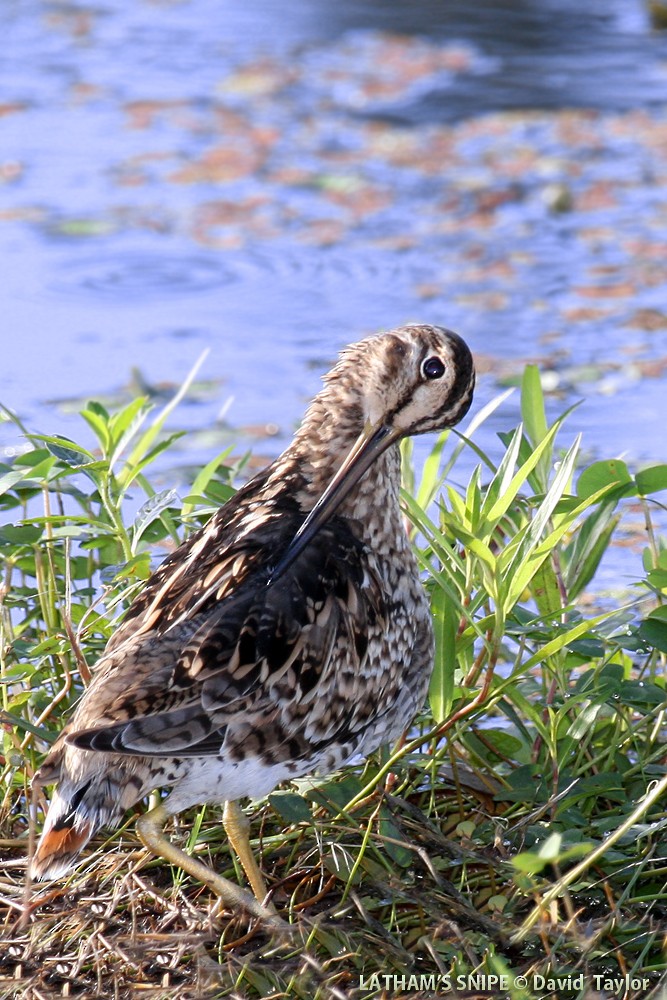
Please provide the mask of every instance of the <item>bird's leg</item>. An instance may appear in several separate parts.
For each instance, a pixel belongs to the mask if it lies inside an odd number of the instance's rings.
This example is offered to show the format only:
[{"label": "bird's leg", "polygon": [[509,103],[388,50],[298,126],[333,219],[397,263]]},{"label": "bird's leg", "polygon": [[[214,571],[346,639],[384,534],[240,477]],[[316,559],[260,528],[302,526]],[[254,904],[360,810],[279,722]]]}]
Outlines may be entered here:
[{"label": "bird's leg", "polygon": [[[225,801],[223,815],[223,825],[231,846],[239,859],[245,872],[254,894],[259,903],[263,903],[267,895],[267,888],[262,874],[257,864],[249,842],[249,832],[250,824],[244,812],[236,801]],[[269,905],[268,909],[274,909]]]},{"label": "bird's leg", "polygon": [[[161,804],[139,817],[136,823],[137,834],[146,848],[181,869],[209,887],[232,909],[242,909],[261,919],[268,928],[278,932],[289,933],[291,928],[273,912],[264,906],[246,890],[214,872],[197,859],[189,855],[175,845],[164,835],[163,828],[169,816],[164,804]],[[246,862],[242,857],[242,862],[247,871]],[[249,845],[246,838],[246,844],[249,852]]]}]

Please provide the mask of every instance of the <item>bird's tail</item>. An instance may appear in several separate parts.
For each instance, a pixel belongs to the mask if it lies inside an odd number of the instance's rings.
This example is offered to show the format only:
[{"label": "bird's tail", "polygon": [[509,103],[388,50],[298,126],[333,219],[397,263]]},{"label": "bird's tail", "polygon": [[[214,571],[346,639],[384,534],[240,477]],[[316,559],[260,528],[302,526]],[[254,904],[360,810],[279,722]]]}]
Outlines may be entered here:
[{"label": "bird's tail", "polygon": [[89,810],[81,807],[81,802],[76,803],[77,793],[64,782],[54,793],[47,814],[44,827],[35,853],[31,863],[31,874],[34,879],[47,879],[58,878],[66,874],[73,866],[79,854],[100,824]]},{"label": "bird's tail", "polygon": [[117,825],[126,810],[134,805],[146,792],[136,774],[124,772],[121,768],[110,766],[104,771],[97,769],[74,778],[64,774],[53,794],[39,841],[31,863],[31,874],[34,879],[49,879],[62,877],[73,867],[79,854],[89,840],[101,827]]}]

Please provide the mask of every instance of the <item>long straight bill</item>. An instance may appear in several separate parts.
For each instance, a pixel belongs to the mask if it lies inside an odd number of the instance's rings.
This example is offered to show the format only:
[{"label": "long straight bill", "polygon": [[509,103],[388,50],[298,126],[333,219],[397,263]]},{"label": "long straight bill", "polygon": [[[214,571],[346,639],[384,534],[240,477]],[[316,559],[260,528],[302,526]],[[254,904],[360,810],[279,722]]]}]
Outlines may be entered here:
[{"label": "long straight bill", "polygon": [[300,527],[282,558],[269,578],[268,585],[273,584],[292,564],[321,528],[335,512],[338,507],[376,459],[398,436],[392,429],[383,425],[374,428],[370,423],[365,427],[335,475]]}]

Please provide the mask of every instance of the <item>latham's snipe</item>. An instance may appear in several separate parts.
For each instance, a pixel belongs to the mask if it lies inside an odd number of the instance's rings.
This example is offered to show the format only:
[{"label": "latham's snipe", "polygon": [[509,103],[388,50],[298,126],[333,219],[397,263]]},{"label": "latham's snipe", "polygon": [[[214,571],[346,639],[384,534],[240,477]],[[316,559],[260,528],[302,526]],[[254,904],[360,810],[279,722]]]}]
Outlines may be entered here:
[{"label": "latham's snipe", "polygon": [[[144,845],[212,887],[229,904],[269,918],[265,885],[249,845],[245,818],[236,800],[266,795],[281,781],[316,772],[327,772],[400,736],[423,703],[432,667],[433,637],[429,606],[399,512],[400,438],[455,425],[469,409],[475,382],[471,352],[457,335],[438,327],[413,324],[348,347],[325,379],[290,447],[270,466],[256,476],[158,567],[126,614],[96,668],[94,679],[37,775],[39,784],[57,783],[31,870],[38,879],[64,875],[92,834],[102,826],[118,823],[124,812],[156,788],[171,787],[168,797],[136,822]],[[224,826],[247,874],[256,898],[177,848],[161,832],[167,818],[195,804],[225,801]]]}]

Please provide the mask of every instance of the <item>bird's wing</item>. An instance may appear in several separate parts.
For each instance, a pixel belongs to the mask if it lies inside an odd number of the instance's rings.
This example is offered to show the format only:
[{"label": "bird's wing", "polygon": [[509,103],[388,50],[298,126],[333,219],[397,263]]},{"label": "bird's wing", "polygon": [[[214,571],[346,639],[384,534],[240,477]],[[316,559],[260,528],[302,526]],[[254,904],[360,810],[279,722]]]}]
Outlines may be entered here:
[{"label": "bird's wing", "polygon": [[183,623],[192,622],[231,593],[271,555],[271,542],[274,537],[276,520],[283,524],[287,534],[298,529],[300,518],[296,505],[283,496],[260,499],[270,470],[265,470],[238,490],[235,496],[216,512],[204,527],[194,533],[159,565],[126,612],[120,625],[107,644],[105,656],[127,643],[134,644],[141,635],[163,636]]},{"label": "bird's wing", "polygon": [[[345,693],[362,671],[370,631],[384,630],[385,600],[381,583],[360,557],[361,544],[343,519],[334,518],[275,583],[269,583],[270,571],[282,554],[280,546],[271,552],[271,539],[276,540],[269,519],[215,560],[205,561],[200,549],[195,581],[178,572],[177,599],[167,603],[168,577],[155,580],[138,613],[123,624],[124,637],[112,644],[111,657],[121,660],[93,696],[97,704],[94,712],[80,713],[66,741],[81,748],[142,755],[177,756],[219,754],[223,741],[236,742],[254,719],[254,731],[263,727],[271,744],[292,742],[314,716],[319,719],[318,738],[325,744],[329,733],[356,726],[355,718],[345,719]],[[142,656],[152,657],[158,669],[149,673],[150,694],[146,693]],[[113,687],[113,710],[103,703],[106,686]],[[119,691],[118,674],[127,676],[127,687]],[[172,665],[168,670],[158,660],[167,653]],[[282,549],[293,535],[288,531]],[[182,555],[187,562],[192,547]],[[321,699],[328,699],[326,712]]]}]

